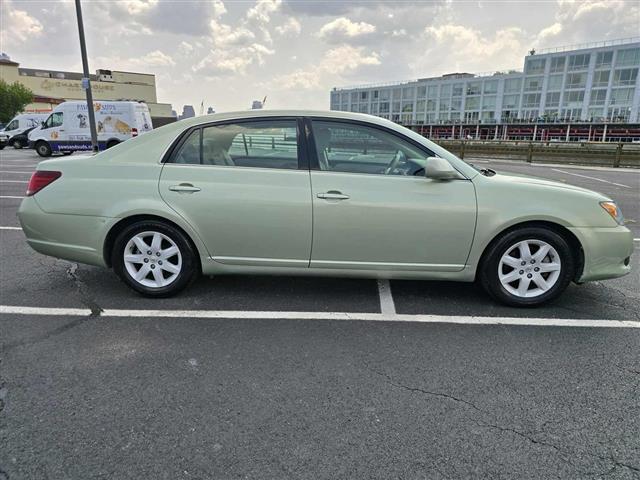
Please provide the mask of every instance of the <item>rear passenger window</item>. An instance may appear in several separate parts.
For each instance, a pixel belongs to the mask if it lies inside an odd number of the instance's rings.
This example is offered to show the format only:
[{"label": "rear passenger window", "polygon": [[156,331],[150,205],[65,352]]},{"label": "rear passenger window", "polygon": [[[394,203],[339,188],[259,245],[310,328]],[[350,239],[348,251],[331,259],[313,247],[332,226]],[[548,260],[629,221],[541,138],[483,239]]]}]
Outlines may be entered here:
[{"label": "rear passenger window", "polygon": [[297,133],[296,120],[261,120],[259,121],[243,122],[207,127],[203,128],[202,149],[202,156],[203,164],[242,167],[251,167],[285,169],[298,169]]},{"label": "rear passenger window", "polygon": [[173,158],[172,162],[180,164],[200,164],[200,129],[193,131],[179,148]]}]

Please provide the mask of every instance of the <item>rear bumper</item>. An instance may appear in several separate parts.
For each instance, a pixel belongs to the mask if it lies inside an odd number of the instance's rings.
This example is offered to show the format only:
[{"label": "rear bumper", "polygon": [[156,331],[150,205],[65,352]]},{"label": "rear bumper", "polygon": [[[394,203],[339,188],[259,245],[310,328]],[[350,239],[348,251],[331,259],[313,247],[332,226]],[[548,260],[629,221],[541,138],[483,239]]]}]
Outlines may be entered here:
[{"label": "rear bumper", "polygon": [[584,252],[584,266],[582,274],[578,280],[580,282],[592,281],[620,277],[630,273],[631,269],[630,257],[634,249],[632,232],[624,226],[609,228],[568,228],[582,244]]},{"label": "rear bumper", "polygon": [[103,256],[102,247],[105,228],[110,219],[106,217],[56,214],[47,213],[42,210],[34,197],[28,197],[22,200],[18,213],[18,217],[29,245],[39,253],[67,260],[99,266],[106,266]]}]

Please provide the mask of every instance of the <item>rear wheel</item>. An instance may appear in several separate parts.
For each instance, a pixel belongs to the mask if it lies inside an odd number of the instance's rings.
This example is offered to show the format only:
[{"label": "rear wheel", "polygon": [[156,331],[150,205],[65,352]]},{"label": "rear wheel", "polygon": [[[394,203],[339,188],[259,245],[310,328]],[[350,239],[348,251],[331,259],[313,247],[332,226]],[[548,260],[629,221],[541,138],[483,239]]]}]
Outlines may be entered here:
[{"label": "rear wheel", "polygon": [[527,227],[507,233],[490,247],[480,267],[478,278],[484,289],[497,300],[511,306],[536,306],[557,298],[566,288],[574,276],[575,270],[575,261],[567,241],[559,234],[554,231],[538,227]]},{"label": "rear wheel", "polygon": [[118,144],[120,142],[116,140],[110,140],[106,145],[106,149],[108,149]]},{"label": "rear wheel", "polygon": [[130,287],[143,295],[153,297],[166,297],[176,294],[187,286],[197,277],[199,270],[196,254],[187,237],[179,230],[167,224],[156,221],[142,221],[125,228],[116,239],[112,253],[112,263],[115,273]]},{"label": "rear wheel", "polygon": [[14,149],[22,149],[24,146],[23,142],[19,139],[16,139],[13,141],[13,145]]},{"label": "rear wheel", "polygon": [[45,141],[39,140],[35,145],[36,152],[42,157],[47,157],[51,156],[52,152],[50,145]]}]

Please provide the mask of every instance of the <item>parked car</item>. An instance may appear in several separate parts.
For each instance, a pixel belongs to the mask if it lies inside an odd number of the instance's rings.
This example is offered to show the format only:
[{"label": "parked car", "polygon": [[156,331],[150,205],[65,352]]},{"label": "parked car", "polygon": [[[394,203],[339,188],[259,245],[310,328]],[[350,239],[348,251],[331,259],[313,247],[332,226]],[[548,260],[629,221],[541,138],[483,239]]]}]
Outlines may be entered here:
[{"label": "parked car", "polygon": [[609,197],[567,184],[477,169],[420,135],[382,118],[345,112],[253,111],[190,118],[164,127],[93,156],[49,160],[40,164],[32,177],[18,215],[29,245],[39,252],[72,261],[112,268],[128,286],[145,295],[159,297],[175,294],[201,274],[272,274],[317,275],[479,282],[489,294],[504,303],[517,306],[537,305],[556,298],[572,280],[579,283],[622,276],[629,273],[633,242],[618,206]]},{"label": "parked car", "polygon": [[[54,152],[70,153],[75,151],[92,150],[87,103],[82,101],[69,101],[57,105],[51,114],[40,127],[31,131],[29,135],[29,143],[41,157],[49,157]],[[149,110],[147,105],[143,103],[127,101],[97,101],[93,103],[97,132],[99,150],[110,148],[124,141],[150,131],[153,127]]]},{"label": "parked car", "polygon": [[21,149],[29,146],[28,134],[36,127],[31,127],[23,132],[14,136],[11,143],[15,149]]},{"label": "parked car", "polygon": [[17,149],[25,147],[29,144],[24,141],[24,135],[27,130],[31,131],[35,127],[39,126],[47,118],[48,114],[32,113],[24,113],[15,116],[0,132],[0,150],[9,145]]}]

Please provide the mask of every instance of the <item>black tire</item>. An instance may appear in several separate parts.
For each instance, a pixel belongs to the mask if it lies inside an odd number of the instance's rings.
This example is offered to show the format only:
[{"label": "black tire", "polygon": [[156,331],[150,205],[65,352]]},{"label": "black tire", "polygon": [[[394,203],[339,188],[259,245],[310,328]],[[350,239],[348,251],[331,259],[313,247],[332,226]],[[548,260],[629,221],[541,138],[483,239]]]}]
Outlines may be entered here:
[{"label": "black tire", "polygon": [[16,149],[22,149],[24,146],[21,140],[19,139],[15,139],[13,142],[13,148]]},{"label": "black tire", "polygon": [[0,145],[0,150],[4,149],[6,145]]},{"label": "black tire", "polygon": [[[135,223],[125,228],[116,238],[111,255],[111,259],[114,271],[124,283],[142,295],[150,297],[168,297],[176,294],[192,283],[199,276],[200,268],[196,252],[185,234],[169,224],[158,221],[149,220]],[[178,247],[182,260],[182,267],[176,277],[170,284],[160,287],[152,287],[144,285],[133,278],[127,269],[124,260],[125,249],[131,239],[142,232],[157,232],[167,237]],[[153,277],[153,272],[149,272],[149,276]],[[149,257],[153,261],[153,254]]]},{"label": "black tire", "polygon": [[119,144],[120,142],[116,140],[112,140],[106,143],[106,149],[108,149],[114,146]]},{"label": "black tire", "polygon": [[[560,234],[552,230],[541,227],[525,227],[505,234],[490,244],[479,267],[477,277],[479,282],[488,294],[501,303],[516,307],[532,307],[541,305],[557,298],[566,288],[574,278],[576,266],[574,256],[566,239]],[[500,262],[503,256],[518,243],[525,240],[540,241],[547,243],[557,252],[560,262],[560,272],[554,284],[546,292],[531,297],[517,296],[507,290],[500,281],[499,274]],[[524,266],[513,269],[523,273],[531,278],[527,271],[517,269],[526,268],[532,270],[535,266],[528,263]],[[550,279],[549,274],[544,273],[541,275],[547,275],[546,279]],[[537,288],[534,278],[531,283]],[[520,285],[517,279],[513,286]],[[532,255],[536,253],[532,250]]]},{"label": "black tire", "polygon": [[70,151],[62,151],[61,153],[65,156],[71,155],[74,152]]},{"label": "black tire", "polygon": [[37,153],[42,157],[50,157],[52,153],[52,150],[48,142],[41,140],[36,142],[35,147]]}]

